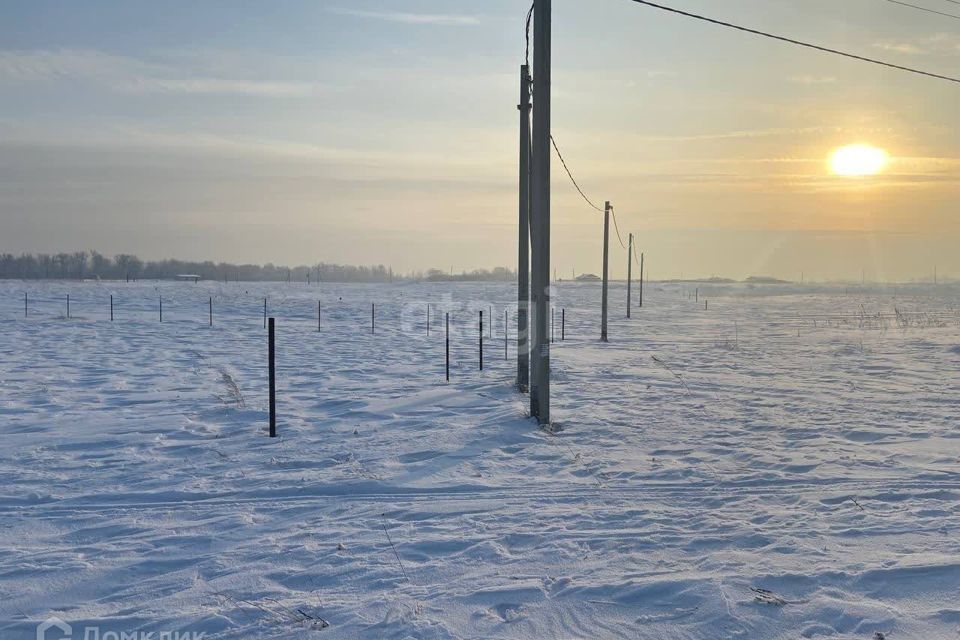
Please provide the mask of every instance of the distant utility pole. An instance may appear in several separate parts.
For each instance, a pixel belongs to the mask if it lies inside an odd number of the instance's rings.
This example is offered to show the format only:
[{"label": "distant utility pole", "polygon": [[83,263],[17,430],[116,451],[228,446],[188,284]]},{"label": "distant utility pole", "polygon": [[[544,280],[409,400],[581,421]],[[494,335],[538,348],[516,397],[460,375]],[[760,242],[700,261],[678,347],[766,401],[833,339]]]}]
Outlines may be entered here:
[{"label": "distant utility pole", "polygon": [[604,209],[604,226],[603,249],[602,284],[601,334],[601,341],[608,342],[607,322],[608,316],[608,268],[609,246],[609,225],[611,206],[610,202],[606,201]]},{"label": "distant utility pole", "polygon": [[631,318],[631,284],[632,272],[633,250],[633,234],[630,232],[628,243],[628,258],[627,281],[627,313],[626,311],[627,318]]},{"label": "distant utility pole", "polygon": [[644,272],[644,253],[641,251],[640,266],[639,295],[639,307],[642,308],[643,306],[643,294]]},{"label": "distant utility pole", "polygon": [[532,150],[532,224],[531,228],[532,246],[531,277],[532,320],[531,415],[537,417],[540,425],[550,424],[550,347],[549,343],[550,275],[550,236],[551,214],[550,192],[551,128],[551,36],[552,0],[534,0],[534,11],[533,135]]},{"label": "distant utility pole", "polygon": [[520,103],[518,107],[520,115],[519,187],[518,282],[518,331],[517,340],[518,348],[516,385],[521,392],[528,390],[530,379],[530,360],[528,340],[528,312],[530,301],[529,262],[530,228],[530,88],[529,69],[527,65],[522,65],[520,72]]}]

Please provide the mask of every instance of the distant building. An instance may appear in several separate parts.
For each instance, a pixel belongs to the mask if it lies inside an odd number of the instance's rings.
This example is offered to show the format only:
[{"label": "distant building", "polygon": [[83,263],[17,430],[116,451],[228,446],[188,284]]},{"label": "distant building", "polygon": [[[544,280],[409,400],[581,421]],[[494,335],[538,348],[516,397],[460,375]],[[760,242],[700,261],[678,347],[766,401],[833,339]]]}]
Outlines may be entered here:
[{"label": "distant building", "polygon": [[601,281],[601,278],[593,274],[586,273],[578,276],[574,279],[578,282],[597,282]]},{"label": "distant building", "polygon": [[180,274],[176,276],[176,280],[183,281],[191,281],[195,283],[201,279],[201,275],[191,274]]}]

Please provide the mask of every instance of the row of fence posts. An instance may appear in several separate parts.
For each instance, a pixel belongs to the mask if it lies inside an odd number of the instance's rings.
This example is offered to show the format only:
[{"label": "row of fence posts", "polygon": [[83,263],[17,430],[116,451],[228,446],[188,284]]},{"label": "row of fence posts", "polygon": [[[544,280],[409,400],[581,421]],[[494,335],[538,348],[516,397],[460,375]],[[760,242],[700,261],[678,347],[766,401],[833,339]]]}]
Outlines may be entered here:
[{"label": "row of fence posts", "polygon": [[[270,437],[276,437],[276,377],[275,354],[275,318],[265,316],[265,323],[268,329],[268,365],[269,387],[269,431]],[[449,331],[450,313],[445,312],[445,378],[448,383],[450,379],[450,338]],[[484,367],[483,355],[484,329],[483,310],[479,311],[478,342],[479,369],[482,371]],[[504,354],[505,360],[509,360],[509,312],[504,310]],[[561,311],[561,340],[565,340],[565,307]],[[371,333],[375,333],[375,303],[371,303]],[[430,307],[428,303],[426,327],[428,337],[430,334]],[[318,332],[321,326],[321,306],[318,301]],[[492,320],[489,329],[491,338],[493,337]],[[212,297],[211,299],[211,327],[212,325]],[[266,313],[266,299],[264,299],[264,308]]]},{"label": "row of fence posts", "polygon": [[[29,302],[28,293],[24,292],[24,316],[29,318]],[[65,298],[66,306],[66,318],[71,319],[70,295],[66,294]],[[159,321],[161,324],[163,321],[163,306],[162,295],[158,299]],[[208,302],[209,308],[209,326],[213,326],[213,312],[212,297],[210,297]],[[113,296],[111,293],[110,298],[110,321],[114,322],[114,303]],[[264,299],[264,306],[265,322],[264,326],[266,327],[266,299]]]},{"label": "row of fence posts", "polygon": [[[275,317],[268,317],[268,298],[263,298],[263,315],[264,327],[268,332],[269,409],[269,421],[270,437],[276,437],[276,396],[275,337]],[[450,357],[449,312],[445,312],[445,380],[450,381]],[[479,368],[482,372],[484,367],[483,356],[484,328],[483,310],[479,310],[478,348],[479,352]],[[509,312],[504,310],[504,359],[509,360]],[[371,333],[375,335],[376,323],[376,304],[371,302]],[[212,297],[208,298],[208,318],[209,326],[213,326],[213,310]],[[565,307],[561,312],[561,340],[565,340]],[[318,300],[317,330],[321,332],[322,303]],[[27,292],[24,292],[24,306],[25,318],[29,313],[29,297]],[[159,321],[163,323],[163,310],[162,295],[158,298],[159,308]],[[114,301],[111,293],[110,298],[110,321],[114,322]],[[555,341],[554,330],[554,322],[555,310],[552,310],[551,327],[551,341]],[[427,304],[427,335],[430,336],[430,305]],[[489,334],[493,339],[492,305],[490,310]],[[70,318],[70,298],[68,293],[66,299],[67,317]]]},{"label": "row of fence posts", "polygon": [[[508,359],[509,320],[508,311],[504,310],[504,329],[505,359]],[[268,329],[268,298],[263,298],[263,328]],[[371,302],[371,333],[376,334],[376,304]],[[317,313],[317,327],[318,333],[322,328],[322,302],[318,300]],[[208,325],[213,327],[213,299],[208,297]],[[429,338],[431,329],[431,315],[430,306],[428,303],[426,314],[426,331]],[[551,342],[555,342],[555,309],[551,309]],[[24,316],[29,317],[29,297],[28,292],[24,292]],[[110,322],[114,321],[114,299],[112,293],[109,298]],[[159,322],[163,323],[163,298],[159,295],[158,304]],[[565,307],[562,311],[561,330],[561,340],[565,340]],[[70,295],[66,293],[66,317],[71,319]],[[488,327],[489,337],[493,339],[492,305],[489,309],[491,320]],[[480,311],[480,325],[481,341],[480,345],[482,351],[483,317],[484,312]]]},{"label": "row of fence posts", "polygon": [[[699,288],[695,288],[694,292],[691,296],[689,290],[686,291],[687,299],[693,299],[698,305],[699,301]],[[704,299],[704,310],[707,311],[708,309],[708,299]]]}]

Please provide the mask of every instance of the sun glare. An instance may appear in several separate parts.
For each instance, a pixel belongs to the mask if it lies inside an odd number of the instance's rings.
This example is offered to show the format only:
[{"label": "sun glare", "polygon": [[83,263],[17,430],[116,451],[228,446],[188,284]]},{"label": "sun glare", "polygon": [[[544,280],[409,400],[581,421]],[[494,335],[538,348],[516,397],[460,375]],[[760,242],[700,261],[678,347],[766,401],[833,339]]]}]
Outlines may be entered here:
[{"label": "sun glare", "polygon": [[881,172],[887,164],[889,156],[885,150],[865,144],[855,144],[841,147],[832,152],[829,159],[829,165],[832,173],[839,176],[866,176],[875,175]]}]

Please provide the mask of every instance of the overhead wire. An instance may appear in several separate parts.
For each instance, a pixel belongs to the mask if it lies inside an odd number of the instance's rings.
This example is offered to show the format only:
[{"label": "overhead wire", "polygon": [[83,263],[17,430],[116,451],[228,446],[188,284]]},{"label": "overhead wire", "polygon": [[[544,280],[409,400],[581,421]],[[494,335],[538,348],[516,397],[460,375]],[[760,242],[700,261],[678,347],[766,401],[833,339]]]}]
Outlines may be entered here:
[{"label": "overhead wire", "polygon": [[898,70],[960,84],[960,78],[938,74],[915,68],[895,64],[802,41],[739,25],[732,23],[645,0],[629,0],[635,3],[668,12],[751,34],[815,50]]},{"label": "overhead wire", "polygon": [[525,64],[529,69],[530,47],[530,29],[532,16],[534,11],[535,3],[532,3],[526,17],[525,26],[525,39],[526,43],[525,54]]},{"label": "overhead wire", "polygon": [[603,212],[603,210],[592,202],[583,191],[573,176],[561,152],[560,151],[552,134],[551,133],[550,139],[554,149],[564,168],[569,178],[578,192],[587,204],[595,210],[599,212]]},{"label": "overhead wire", "polygon": [[[940,11],[900,0],[882,0],[886,2],[914,9],[920,11],[938,15],[954,19],[960,20],[960,15],[953,14]],[[956,3],[960,5],[960,2]]]},{"label": "overhead wire", "polygon": [[621,246],[625,250],[627,250],[627,247],[623,241],[618,226],[615,210],[615,208],[611,206],[611,214],[614,222],[614,226],[617,238]]}]

